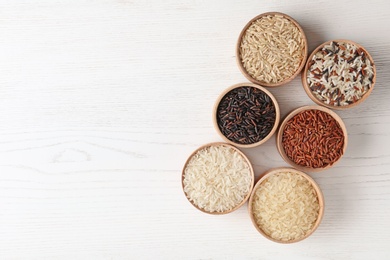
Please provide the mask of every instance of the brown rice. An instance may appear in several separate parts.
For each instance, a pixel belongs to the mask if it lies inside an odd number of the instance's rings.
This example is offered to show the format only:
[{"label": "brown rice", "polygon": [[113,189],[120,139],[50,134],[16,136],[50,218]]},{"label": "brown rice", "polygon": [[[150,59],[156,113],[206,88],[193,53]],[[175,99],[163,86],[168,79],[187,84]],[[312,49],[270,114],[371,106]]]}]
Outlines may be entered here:
[{"label": "brown rice", "polygon": [[240,60],[244,68],[250,76],[256,80],[264,83],[273,84],[280,83],[290,78],[299,70],[300,66],[304,60],[306,52],[305,43],[305,37],[298,26],[293,22],[280,14],[271,14],[262,17],[254,21],[246,30],[242,36],[239,51]]}]

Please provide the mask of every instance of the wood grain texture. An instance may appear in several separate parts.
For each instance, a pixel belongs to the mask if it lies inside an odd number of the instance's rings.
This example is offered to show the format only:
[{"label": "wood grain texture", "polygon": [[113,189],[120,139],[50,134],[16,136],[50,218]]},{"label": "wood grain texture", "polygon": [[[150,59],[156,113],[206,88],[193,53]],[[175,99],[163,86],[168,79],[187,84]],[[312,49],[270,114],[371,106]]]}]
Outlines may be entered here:
[{"label": "wood grain texture", "polygon": [[[129,1],[125,0],[69,1],[50,0],[38,1],[0,1],[0,154],[0,259],[342,259],[388,259],[390,255],[390,131],[390,87],[390,36],[387,32],[390,6],[389,1],[212,1]],[[373,92],[364,103],[350,110],[337,112],[345,122],[349,135],[348,151],[336,167],[320,173],[311,174],[323,190],[325,202],[325,216],[317,231],[305,241],[290,245],[275,244],[260,236],[252,225],[245,206],[226,216],[212,216],[203,214],[192,207],[182,193],[180,182],[181,169],[188,155],[202,144],[221,140],[213,128],[211,113],[215,100],[224,89],[234,84],[246,81],[235,63],[235,44],[242,27],[254,16],[270,10],[288,13],[301,24],[308,38],[309,52],[326,40],[341,38],[350,39],[364,46],[372,55],[377,67],[377,83]],[[298,106],[313,104],[304,91],[298,76],[285,86],[270,90],[278,100],[282,117]],[[256,176],[273,167],[287,166],[278,153],[274,137],[260,147],[242,150],[253,162]]]}]

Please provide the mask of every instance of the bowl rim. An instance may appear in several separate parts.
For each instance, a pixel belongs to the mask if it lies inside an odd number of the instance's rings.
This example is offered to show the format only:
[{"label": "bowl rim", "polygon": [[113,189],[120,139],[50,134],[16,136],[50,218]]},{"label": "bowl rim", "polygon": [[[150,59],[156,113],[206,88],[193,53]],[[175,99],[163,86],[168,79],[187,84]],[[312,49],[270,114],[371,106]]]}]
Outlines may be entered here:
[{"label": "bowl rim", "polygon": [[[339,110],[345,110],[356,106],[360,104],[369,97],[373,90],[376,82],[376,67],[373,59],[369,52],[361,45],[353,41],[345,39],[336,39],[330,40],[325,42],[321,44],[313,50],[307,59],[301,75],[301,79],[303,87],[306,93],[312,101],[319,105],[332,109]],[[315,54],[326,45],[332,42],[338,42],[349,43],[355,45],[359,48],[363,49],[370,61],[372,65],[373,69],[373,79],[371,88],[360,99],[353,103],[345,106],[336,106],[327,104],[317,98],[312,92],[307,82],[308,68],[310,62]]]},{"label": "bowl rim", "polygon": [[[270,91],[263,87],[259,85],[252,83],[239,83],[231,86],[224,90],[218,97],[214,104],[212,116],[213,124],[217,132],[224,141],[235,146],[242,148],[252,148],[260,145],[264,143],[270,139],[274,134],[279,126],[280,120],[280,110],[279,105],[275,97]],[[234,89],[241,87],[253,87],[258,89],[262,91],[270,97],[274,105],[275,109],[275,122],[273,127],[267,136],[261,140],[255,143],[247,144],[240,144],[230,140],[222,133],[218,125],[217,118],[217,113],[219,105],[223,97]]]},{"label": "bowl rim", "polygon": [[[303,106],[295,109],[288,114],[284,119],[280,125],[276,138],[276,142],[279,153],[284,160],[286,162],[293,167],[301,171],[306,172],[319,172],[327,169],[333,166],[340,161],[340,160],[344,155],[346,151],[348,140],[348,136],[346,127],[343,121],[340,116],[333,111],[328,108],[321,106],[313,105],[308,106]],[[282,142],[283,131],[288,121],[292,118],[299,113],[308,110],[319,110],[327,113],[335,119],[338,123],[343,132],[344,138],[343,152],[341,156],[331,165],[326,166],[321,168],[317,168],[305,167],[297,164],[290,160],[286,154],[283,147]]]},{"label": "bowl rim", "polygon": [[[278,12],[267,12],[258,15],[250,20],[244,27],[241,31],[238,38],[236,45],[236,61],[241,72],[247,79],[253,83],[267,87],[277,87],[286,84],[294,79],[301,72],[305,65],[308,54],[308,43],[307,38],[302,28],[298,22],[290,16],[284,13]],[[304,55],[300,64],[296,72],[290,77],[280,82],[276,83],[270,83],[262,82],[258,80],[253,78],[246,70],[243,66],[241,61],[240,48],[241,42],[244,35],[249,26],[255,21],[267,15],[280,15],[289,20],[298,28],[301,33],[304,43]]]},{"label": "bowl rim", "polygon": [[[323,218],[325,206],[324,197],[321,189],[314,179],[307,174],[302,171],[289,167],[280,167],[276,168],[273,168],[263,173],[253,188],[250,198],[248,202],[248,211],[253,225],[254,225],[258,232],[271,241],[283,244],[289,244],[301,241],[313,234],[320,224]],[[298,174],[302,176],[310,182],[316,192],[319,204],[319,211],[317,219],[314,225],[310,231],[304,236],[298,239],[287,241],[283,241],[275,239],[267,235],[257,224],[255,219],[253,215],[253,209],[252,204],[253,206],[254,195],[256,191],[260,186],[262,182],[266,180],[269,177],[273,175],[282,172],[293,172]]]},{"label": "bowl rim", "polygon": [[[186,198],[190,203],[194,207],[202,212],[212,215],[222,215],[230,213],[238,209],[245,204],[250,197],[252,190],[254,185],[255,177],[253,166],[248,157],[240,150],[236,147],[230,144],[222,142],[211,142],[200,146],[189,155],[182,169],[181,176],[181,182],[182,190]],[[247,163],[249,167],[252,180],[250,186],[248,193],[243,200],[243,201],[236,206],[229,210],[222,212],[210,212],[203,209],[194,204],[187,196],[187,194],[184,190],[184,181],[185,171],[188,164],[192,157],[199,151],[203,149],[212,146],[225,146],[231,148],[240,154],[244,159]]]}]

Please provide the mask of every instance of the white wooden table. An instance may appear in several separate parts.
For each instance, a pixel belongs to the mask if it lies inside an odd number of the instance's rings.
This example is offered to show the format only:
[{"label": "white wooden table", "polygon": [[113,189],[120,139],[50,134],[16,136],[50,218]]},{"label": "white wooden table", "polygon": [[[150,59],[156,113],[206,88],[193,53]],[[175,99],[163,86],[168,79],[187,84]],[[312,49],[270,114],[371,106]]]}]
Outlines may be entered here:
[{"label": "white wooden table", "polygon": [[[0,259],[390,259],[390,66],[389,1],[167,1],[87,0],[55,1],[1,0],[0,6]],[[349,146],[345,155],[335,167],[321,173],[311,174],[323,189],[326,206],[324,219],[317,231],[305,241],[289,245],[281,245],[266,240],[253,227],[245,206],[228,215],[213,216],[202,213],[193,208],[182,193],[180,181],[181,169],[189,153],[204,143],[221,140],[213,128],[211,114],[214,102],[221,91],[233,84],[246,81],[235,63],[235,44],[242,27],[253,17],[266,11],[279,11],[289,14],[301,24],[307,34],[310,51],[326,40],[344,38],[358,42],[367,48],[376,62],[378,76],[375,88],[369,99],[356,108],[338,113],[344,120],[349,133]],[[297,77],[288,85],[270,90],[278,99],[283,116],[296,107],[313,104],[304,91]],[[257,175],[272,167],[287,166],[278,153],[273,138],[258,148],[243,150],[253,162]]]}]

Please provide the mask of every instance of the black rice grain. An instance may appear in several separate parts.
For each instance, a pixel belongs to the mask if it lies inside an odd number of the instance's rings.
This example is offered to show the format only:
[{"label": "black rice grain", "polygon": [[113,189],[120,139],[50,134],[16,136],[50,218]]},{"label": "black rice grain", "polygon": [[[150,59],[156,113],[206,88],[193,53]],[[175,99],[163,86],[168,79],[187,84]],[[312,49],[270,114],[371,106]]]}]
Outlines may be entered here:
[{"label": "black rice grain", "polygon": [[222,134],[231,141],[240,144],[251,144],[256,143],[264,139],[271,131],[274,126],[276,118],[276,113],[274,104],[271,98],[265,93],[257,88],[245,86],[233,89],[222,98],[217,109],[217,123]]}]

